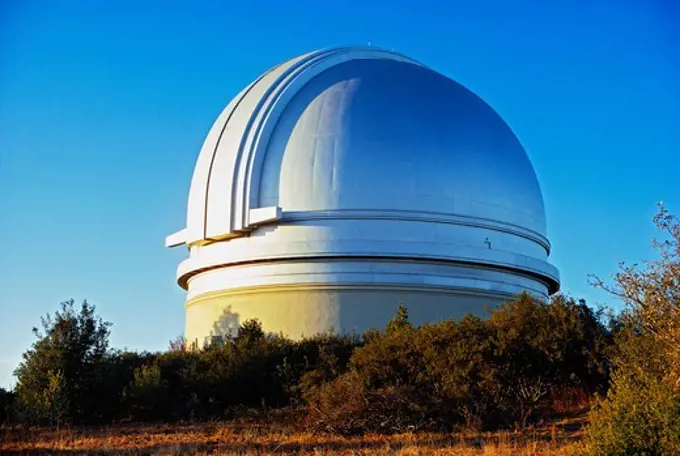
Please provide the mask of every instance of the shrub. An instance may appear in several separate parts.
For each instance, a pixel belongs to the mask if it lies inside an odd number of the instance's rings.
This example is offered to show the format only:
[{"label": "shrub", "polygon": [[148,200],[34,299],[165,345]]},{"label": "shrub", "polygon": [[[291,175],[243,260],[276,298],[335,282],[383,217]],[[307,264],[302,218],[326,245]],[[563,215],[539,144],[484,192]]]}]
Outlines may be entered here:
[{"label": "shrub", "polygon": [[16,391],[21,407],[29,413],[34,420],[51,422],[64,419],[71,421],[92,422],[103,418],[98,401],[108,393],[103,387],[104,366],[108,350],[109,324],[96,317],[94,307],[84,302],[79,310],[75,309],[73,300],[61,303],[61,309],[52,317],[48,316],[42,319],[43,333],[34,328],[34,333],[38,339],[28,351],[23,354],[23,359],[15,373],[17,380]]},{"label": "shrub", "polygon": [[593,312],[582,302],[577,302],[559,295],[553,298],[550,304],[535,299],[524,293],[493,312],[488,322],[492,329],[498,370],[497,385],[501,387],[496,397],[498,406],[508,424],[514,422],[524,427],[539,409],[545,409],[556,389],[580,387],[590,392],[600,391],[606,388],[609,372],[609,348],[613,342],[611,334],[603,324],[601,312]]},{"label": "shrub", "polygon": [[306,392],[305,398],[308,403],[309,419],[314,430],[321,430],[345,434],[362,433],[367,428],[366,417],[368,402],[366,395],[366,385],[356,371],[352,371],[341,376],[334,380]]},{"label": "shrub", "polygon": [[[503,425],[525,426],[539,415],[552,412],[550,402],[556,392],[579,388],[589,391],[601,389],[607,383],[610,334],[597,315],[581,303],[561,297],[549,305],[524,294],[492,311],[488,320],[469,315],[458,321],[448,320],[415,328],[409,323],[406,309],[402,306],[383,331],[365,334],[364,345],[355,349],[349,364],[350,372],[309,389],[305,396],[312,416],[316,416],[328,430],[347,432],[392,432],[409,428],[449,429],[459,425],[477,429],[494,428]],[[343,395],[355,394],[350,401],[342,405]]]},{"label": "shrub", "polygon": [[428,385],[421,354],[414,343],[414,337],[417,331],[408,321],[406,309],[401,305],[396,315],[387,325],[384,333],[377,332],[369,334],[365,345],[355,349],[350,360],[348,372],[329,382],[307,391],[306,396],[310,418],[318,429],[346,434],[369,432],[402,432],[408,429],[420,429],[429,424],[431,389]]},{"label": "shrub", "polygon": [[253,345],[243,343],[241,347],[237,346],[233,339],[228,338],[218,344],[214,344],[203,350],[184,353],[180,352],[170,352],[159,355],[158,361],[162,377],[167,383],[172,403],[172,419],[223,417],[232,406],[258,407],[264,403],[276,403],[281,396],[278,382],[272,380],[275,375],[278,355],[275,340],[266,340]]},{"label": "shrub", "polygon": [[409,325],[396,327],[390,322],[386,333],[379,333],[375,335],[363,346],[355,350],[350,360],[350,366],[358,371],[371,387],[381,387],[387,385],[417,385],[423,378],[423,362],[422,357],[414,340],[417,331]]},{"label": "shrub", "polygon": [[0,426],[7,423],[11,421],[15,405],[15,395],[12,391],[8,391],[0,387]]},{"label": "shrub", "polygon": [[477,430],[491,426],[496,409],[495,398],[498,393],[497,375],[492,334],[488,324],[477,317],[469,315],[457,322],[449,320],[433,325],[426,325],[419,329],[417,338],[418,350],[423,354],[424,374],[432,384],[431,388],[438,404],[437,419],[448,427],[458,424]]},{"label": "shrub", "polygon": [[634,374],[621,371],[614,374],[611,388],[605,399],[596,405],[590,415],[590,423],[586,432],[586,437],[588,453],[593,456],[638,455],[677,455],[680,451],[680,397],[669,384],[659,377],[642,372]]},{"label": "shrub", "polygon": [[391,433],[422,429],[429,424],[427,408],[418,400],[419,394],[411,385],[398,386],[390,385],[371,389],[364,378],[356,370],[352,370],[314,390],[307,397],[309,405],[309,419],[312,424],[312,429],[342,434],[362,434],[368,432]]},{"label": "shrub", "polygon": [[161,371],[157,363],[147,365],[143,365],[135,369],[133,379],[129,387],[125,393],[126,398],[130,405],[130,416],[136,419],[159,419],[167,416],[168,398],[169,400],[167,382],[162,379],[161,375]]},{"label": "shrub", "polygon": [[604,391],[607,387],[611,370],[611,360],[613,353],[614,342],[613,333],[609,328],[617,323],[611,316],[606,314],[604,308],[593,310],[582,300],[577,301],[562,295],[555,295],[551,299],[548,309],[549,315],[549,324],[552,329],[550,348],[547,352],[554,367],[554,375],[557,383],[573,388],[581,389],[591,393]]},{"label": "shrub", "polygon": [[301,402],[303,398],[317,387],[338,377],[347,371],[350,359],[355,349],[363,344],[359,337],[351,335],[321,334],[294,343],[291,347],[279,368],[279,374],[290,400],[294,404]]},{"label": "shrub", "polygon": [[126,396],[129,386],[133,380],[136,369],[154,362],[155,356],[148,353],[139,353],[128,351],[109,351],[99,366],[101,382],[100,389],[107,393],[98,398],[98,411],[105,421],[110,421],[129,416],[129,401]]},{"label": "shrub", "polygon": [[355,343],[353,338],[329,335],[316,337],[295,342],[276,335],[266,334],[257,320],[243,322],[237,334],[228,336],[202,350],[196,350],[187,352],[175,351],[158,355],[158,363],[163,381],[167,382],[170,409],[165,416],[169,419],[227,417],[247,408],[279,407],[299,400],[304,390],[338,375],[344,370]]},{"label": "shrub", "polygon": [[523,426],[550,412],[551,400],[561,391],[597,391],[608,377],[611,334],[584,304],[560,297],[547,304],[523,294],[492,312],[488,320],[473,316],[415,327],[409,322],[407,309],[402,305],[383,331],[371,330],[362,336],[326,334],[295,341],[264,332],[258,320],[242,322],[236,333],[217,339],[201,350],[185,350],[180,338],[170,351],[159,353],[120,352],[108,349],[108,324],[95,316],[94,308],[85,303],[78,312],[70,301],[52,318],[43,319],[44,334],[40,334],[17,371],[17,398],[27,417],[44,423],[110,421],[123,418],[165,420],[229,418],[246,411],[304,404],[321,429],[343,433],[404,431],[411,429],[450,430],[457,426],[480,429],[516,424]]},{"label": "shrub", "polygon": [[661,206],[654,221],[665,239],[653,241],[658,255],[656,260],[638,265],[629,266],[622,263],[612,286],[596,278],[595,284],[621,299],[626,307],[619,320],[617,331],[617,349],[614,356],[615,368],[609,393],[592,411],[587,436],[588,449],[591,455],[643,454],[650,455],[678,454],[680,449],[680,222]]}]

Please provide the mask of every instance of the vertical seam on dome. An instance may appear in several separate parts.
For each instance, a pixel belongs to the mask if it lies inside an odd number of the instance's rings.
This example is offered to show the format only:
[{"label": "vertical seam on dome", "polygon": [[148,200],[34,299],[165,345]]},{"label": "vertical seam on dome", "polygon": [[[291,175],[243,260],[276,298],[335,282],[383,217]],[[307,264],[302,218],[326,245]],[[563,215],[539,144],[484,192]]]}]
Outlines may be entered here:
[{"label": "vertical seam on dome", "polygon": [[[253,143],[257,141],[265,120],[272,107],[289,85],[287,79],[303,72],[308,67],[316,62],[321,61],[328,55],[338,52],[338,48],[313,52],[292,65],[276,78],[265,92],[253,110],[244,130],[236,157],[235,170],[232,180],[232,188],[239,189],[238,183],[241,173],[244,150],[247,150],[245,166],[243,173],[243,190],[241,195],[232,194],[232,218],[237,215],[236,208],[236,200],[241,200],[240,216],[241,226],[247,223],[246,216],[249,206],[246,187],[249,187],[250,172]],[[264,108],[263,118],[258,123],[257,119]],[[253,139],[249,138],[253,131]]]},{"label": "vertical seam on dome", "polygon": [[239,99],[229,114],[221,130],[212,153],[208,171],[205,194],[203,220],[203,239],[207,238],[208,211],[209,199],[209,193],[213,167],[217,152],[224,133],[232,117],[237,110],[240,104],[247,96],[254,87],[266,76],[280,66],[280,64],[271,68],[259,77],[250,85]]}]

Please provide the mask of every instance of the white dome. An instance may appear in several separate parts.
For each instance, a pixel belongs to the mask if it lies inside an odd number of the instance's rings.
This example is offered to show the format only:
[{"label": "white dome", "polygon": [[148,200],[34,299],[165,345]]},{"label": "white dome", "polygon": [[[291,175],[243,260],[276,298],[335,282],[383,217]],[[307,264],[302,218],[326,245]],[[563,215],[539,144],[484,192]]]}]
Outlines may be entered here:
[{"label": "white dome", "polygon": [[[545,211],[537,178],[526,153],[508,126],[489,105],[458,83],[402,55],[373,48],[341,48],[305,54],[269,70],[238,95],[221,114],[210,131],[199,156],[191,186],[186,229],[168,238],[169,245],[187,244],[192,254],[179,268],[178,280],[193,296],[218,290],[287,283],[366,283],[384,280],[365,269],[383,261],[414,264],[429,265],[414,269],[399,280],[400,285],[421,283],[459,289],[462,285],[441,272],[427,278],[426,267],[484,268],[488,274],[500,273],[505,278],[474,277],[462,288],[510,294],[524,289],[542,296],[557,290],[559,281],[556,269],[547,263],[550,245],[546,237]],[[192,292],[192,279],[218,269],[235,271],[237,265],[274,262],[307,261],[307,274],[278,273],[264,277],[261,271],[239,278],[213,278]],[[358,271],[328,266],[337,260],[364,259]]]}]

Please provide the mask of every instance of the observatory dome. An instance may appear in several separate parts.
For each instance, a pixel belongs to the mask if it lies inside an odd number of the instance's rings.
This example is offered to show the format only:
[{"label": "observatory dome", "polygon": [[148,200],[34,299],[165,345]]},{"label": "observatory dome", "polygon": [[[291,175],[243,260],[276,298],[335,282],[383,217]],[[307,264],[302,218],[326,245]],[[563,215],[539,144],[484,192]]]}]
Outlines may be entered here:
[{"label": "observatory dome", "polygon": [[383,326],[402,302],[416,323],[480,312],[524,290],[543,298],[559,289],[558,271],[547,262],[549,252],[544,205],[537,177],[524,149],[507,124],[487,103],[458,83],[401,54],[373,48],[350,47],[313,52],[282,63],[261,75],[230,102],[210,130],[197,160],[189,195],[186,228],[168,237],[167,246],[187,245],[190,255],[178,268],[178,283],[187,290],[187,339],[200,344],[234,330],[244,319],[259,318],[265,329],[295,337],[330,330],[351,331]]}]

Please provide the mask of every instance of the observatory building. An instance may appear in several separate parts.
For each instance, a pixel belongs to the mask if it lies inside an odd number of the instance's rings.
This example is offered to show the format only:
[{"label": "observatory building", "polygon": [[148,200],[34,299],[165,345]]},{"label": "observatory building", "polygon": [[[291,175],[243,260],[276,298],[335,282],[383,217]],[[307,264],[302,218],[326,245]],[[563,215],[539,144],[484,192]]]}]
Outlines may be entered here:
[{"label": "observatory building", "polygon": [[415,324],[484,311],[524,290],[543,298],[559,289],[558,271],[547,262],[550,251],[542,194],[531,162],[512,130],[491,107],[468,89],[405,55],[369,47],[347,47],[308,53],[271,68],[236,96],[217,118],[200,151],[190,188],[186,228],[166,238],[167,246],[187,245],[189,256],[178,266],[177,281],[186,291],[186,338],[201,345],[212,337],[231,332],[246,319],[259,318],[265,330],[296,338],[328,330],[357,331],[383,326],[403,302]]}]

